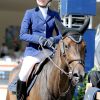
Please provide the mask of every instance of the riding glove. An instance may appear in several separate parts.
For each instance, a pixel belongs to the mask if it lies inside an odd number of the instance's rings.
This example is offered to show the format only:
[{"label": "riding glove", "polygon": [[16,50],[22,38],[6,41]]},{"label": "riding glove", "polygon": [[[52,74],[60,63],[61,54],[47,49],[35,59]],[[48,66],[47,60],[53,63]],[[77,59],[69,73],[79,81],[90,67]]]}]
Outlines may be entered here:
[{"label": "riding glove", "polygon": [[39,43],[41,46],[45,46],[44,45],[47,40],[47,39],[42,36],[39,38]]},{"label": "riding glove", "polygon": [[51,37],[49,38],[48,38],[44,45],[45,46],[49,48],[51,48],[54,44],[54,39],[55,38]]},{"label": "riding glove", "polygon": [[39,44],[45,47],[48,47],[49,48],[53,46],[54,42],[54,38],[52,37],[51,37],[47,39],[41,36],[39,39]]}]

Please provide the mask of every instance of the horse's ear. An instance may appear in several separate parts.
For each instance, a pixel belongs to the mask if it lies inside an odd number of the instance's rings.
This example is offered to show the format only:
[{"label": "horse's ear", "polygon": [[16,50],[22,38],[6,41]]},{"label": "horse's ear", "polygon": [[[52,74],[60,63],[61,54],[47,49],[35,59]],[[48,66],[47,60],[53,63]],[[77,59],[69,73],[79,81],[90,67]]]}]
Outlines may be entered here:
[{"label": "horse's ear", "polygon": [[90,20],[90,18],[88,16],[85,20],[83,25],[78,29],[79,33],[84,34],[84,33],[88,27]]},{"label": "horse's ear", "polygon": [[58,31],[59,29],[62,35],[62,37],[65,33],[66,31],[66,33],[70,30],[61,23],[63,22],[61,22],[56,18],[55,17],[55,22],[56,26],[58,29]]},{"label": "horse's ear", "polygon": [[90,17],[87,17],[84,22],[84,23],[81,27],[77,29],[73,28],[68,28],[63,25],[57,18],[55,18],[55,22],[57,27],[60,31],[62,33],[62,37],[63,36],[70,31],[76,31],[83,35],[86,30],[88,27],[90,21]]}]

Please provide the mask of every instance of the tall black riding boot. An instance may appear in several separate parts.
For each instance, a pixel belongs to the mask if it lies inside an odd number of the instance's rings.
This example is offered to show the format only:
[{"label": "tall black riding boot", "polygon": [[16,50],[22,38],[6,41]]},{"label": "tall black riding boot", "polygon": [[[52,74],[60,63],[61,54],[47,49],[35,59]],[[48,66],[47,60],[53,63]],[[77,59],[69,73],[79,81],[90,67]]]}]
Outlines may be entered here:
[{"label": "tall black riding boot", "polygon": [[17,83],[17,92],[16,90],[17,94],[17,100],[26,100],[26,91],[27,93],[26,89],[27,91],[26,86],[26,82],[25,82],[18,80]]}]

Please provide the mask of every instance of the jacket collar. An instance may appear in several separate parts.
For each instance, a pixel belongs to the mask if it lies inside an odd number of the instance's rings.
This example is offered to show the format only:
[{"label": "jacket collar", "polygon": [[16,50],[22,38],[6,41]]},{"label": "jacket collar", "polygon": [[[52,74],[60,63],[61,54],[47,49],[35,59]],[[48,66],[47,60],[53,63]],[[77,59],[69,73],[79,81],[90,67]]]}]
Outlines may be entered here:
[{"label": "jacket collar", "polygon": [[37,16],[44,21],[48,21],[52,16],[51,13],[52,15],[50,8],[48,8],[46,20],[44,18],[41,11],[40,11],[39,7],[37,7],[35,8],[36,14]]}]

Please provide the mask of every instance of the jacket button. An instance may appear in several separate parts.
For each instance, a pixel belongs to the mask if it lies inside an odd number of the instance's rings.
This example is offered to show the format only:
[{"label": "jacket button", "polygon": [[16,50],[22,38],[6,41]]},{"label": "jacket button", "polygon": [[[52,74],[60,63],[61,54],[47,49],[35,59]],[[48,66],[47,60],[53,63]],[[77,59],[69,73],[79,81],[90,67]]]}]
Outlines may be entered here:
[{"label": "jacket button", "polygon": [[46,27],[46,24],[43,25]]},{"label": "jacket button", "polygon": [[46,31],[44,31],[44,34],[46,34]]}]

